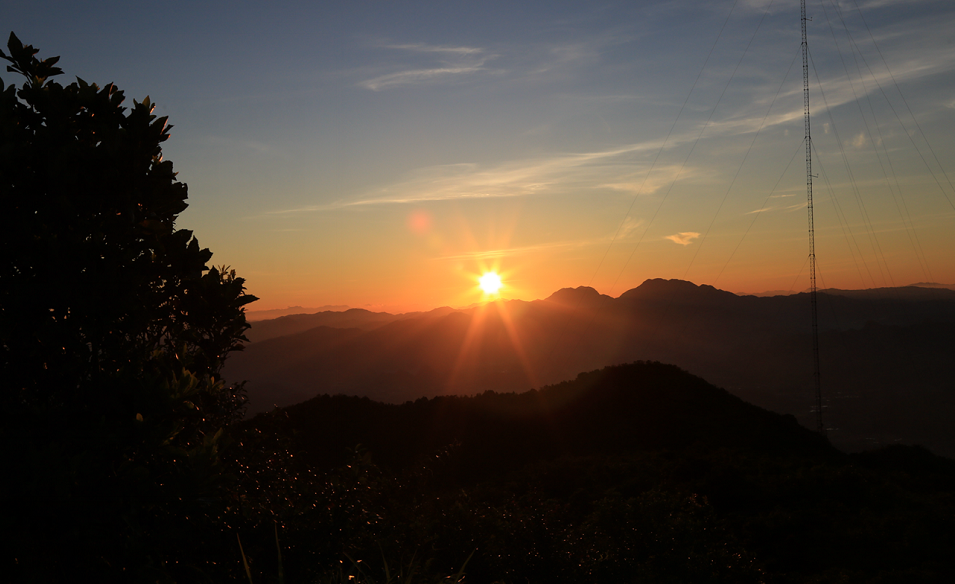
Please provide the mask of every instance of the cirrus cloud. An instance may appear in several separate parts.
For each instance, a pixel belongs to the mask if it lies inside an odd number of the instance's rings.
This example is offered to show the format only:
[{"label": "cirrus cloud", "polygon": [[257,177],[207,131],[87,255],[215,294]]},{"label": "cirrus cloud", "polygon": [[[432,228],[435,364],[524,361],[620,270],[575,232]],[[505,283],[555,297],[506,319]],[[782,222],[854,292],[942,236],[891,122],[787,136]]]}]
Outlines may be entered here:
[{"label": "cirrus cloud", "polygon": [[695,239],[699,238],[700,233],[696,232],[681,232],[676,234],[665,236],[665,239],[672,241],[675,243],[685,246],[689,245]]},{"label": "cirrus cloud", "polygon": [[359,86],[374,91],[380,91],[394,87],[445,80],[482,71],[486,62],[497,56],[487,54],[482,48],[462,46],[439,46],[414,43],[412,44],[396,44],[386,45],[382,48],[411,55],[430,56],[429,61],[424,67],[414,67],[382,75],[360,82]]}]

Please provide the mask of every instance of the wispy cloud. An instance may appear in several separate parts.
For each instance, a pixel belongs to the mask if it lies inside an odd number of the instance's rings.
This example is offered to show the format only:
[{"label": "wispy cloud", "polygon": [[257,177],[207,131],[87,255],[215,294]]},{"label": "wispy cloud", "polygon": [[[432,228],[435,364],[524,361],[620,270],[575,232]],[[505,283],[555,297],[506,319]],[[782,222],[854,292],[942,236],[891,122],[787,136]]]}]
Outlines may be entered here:
[{"label": "wispy cloud", "polygon": [[699,238],[700,233],[696,232],[682,232],[673,235],[665,236],[665,239],[669,240],[675,243],[685,246],[689,245],[695,239]]},{"label": "wispy cloud", "polygon": [[757,214],[762,213],[766,213],[776,211],[792,211],[805,208],[808,204],[806,202],[802,202],[797,204],[786,206],[773,206],[765,207],[744,213],[744,215]]},{"label": "wispy cloud", "polygon": [[478,47],[428,45],[420,43],[392,44],[381,47],[389,50],[421,55],[427,55],[438,62],[428,63],[432,66],[415,67],[381,75],[360,82],[358,86],[374,91],[380,91],[394,87],[447,80],[482,71],[486,62],[497,57]]},{"label": "wispy cloud", "polygon": [[[401,203],[477,198],[511,197],[554,194],[597,189],[619,190],[631,193],[638,192],[642,175],[637,177],[634,169],[644,165],[643,154],[658,149],[661,143],[654,141],[589,152],[557,154],[545,157],[510,162],[491,167],[465,163],[426,168],[411,173],[406,180],[389,186],[365,198],[345,203],[341,206]],[[642,194],[650,194],[673,181],[680,168],[674,165],[657,167],[644,186]],[[683,169],[682,178],[689,179],[698,174],[697,170],[688,167]]]},{"label": "wispy cloud", "polygon": [[470,67],[448,67],[429,69],[408,70],[380,76],[360,83],[362,87],[375,91],[380,91],[386,88],[429,81],[442,77],[472,73],[482,70],[480,66]]},{"label": "wispy cloud", "polygon": [[404,179],[353,199],[275,211],[269,214],[287,214],[376,205],[407,204],[436,201],[534,196],[547,196],[616,190],[630,194],[650,194],[671,183],[678,173],[682,180],[692,180],[703,173],[698,168],[672,166],[659,166],[653,170],[642,191],[638,190],[648,167],[645,154],[660,149],[659,140],[589,152],[554,154],[550,156],[514,161],[488,167],[472,163],[461,163],[422,168],[407,174]]},{"label": "wispy cloud", "polygon": [[591,242],[564,242],[555,242],[529,246],[514,247],[472,252],[442,256],[434,259],[447,260],[487,260],[518,255],[562,248],[581,247]]},{"label": "wispy cloud", "polygon": [[[887,70],[880,60],[874,59],[867,61],[872,70],[863,65],[861,77],[858,71],[853,71],[848,79],[844,70],[839,69],[828,75],[822,74],[821,88],[816,87],[816,77],[811,78],[814,92],[821,89],[825,98],[824,103],[830,111],[868,96],[881,97],[882,90],[887,91],[897,83],[904,84],[955,70],[955,53],[942,49],[909,55],[888,64],[892,73]],[[741,109],[742,114],[711,121],[707,131],[707,136],[742,134],[754,132],[761,127],[766,128],[786,124],[802,118],[804,114],[801,101],[797,99],[802,93],[802,87],[794,87],[780,92],[772,112],[767,117],[765,112],[774,93],[756,90],[754,94],[763,96],[753,102],[752,107]],[[816,115],[823,114],[821,95],[816,98]],[[828,134],[830,129],[830,122],[823,122],[823,131]],[[820,62],[823,58],[817,55],[816,60]]]},{"label": "wispy cloud", "polygon": [[638,227],[645,223],[643,220],[635,219],[631,217],[627,217],[624,221],[616,235],[616,241],[622,241],[626,239],[635,232]]},{"label": "wispy cloud", "polygon": [[583,66],[591,65],[597,62],[604,43],[601,38],[596,41],[549,45],[537,48],[531,58],[537,62],[527,73],[529,75],[538,75],[578,69]]},{"label": "wispy cloud", "polygon": [[227,147],[233,149],[253,151],[258,154],[274,156],[282,154],[282,150],[274,145],[266,142],[244,138],[226,137],[214,135],[210,135],[205,137],[206,142],[218,148]]},{"label": "wispy cloud", "polygon": [[428,45],[420,43],[413,43],[409,44],[399,44],[385,45],[384,48],[429,53],[443,53],[463,55],[478,54],[482,53],[483,49],[475,47],[453,46]]},{"label": "wispy cloud", "polygon": [[[911,4],[913,0],[864,0],[858,3],[858,7],[865,11],[886,6]],[[842,5],[844,10],[855,9],[856,3],[843,0],[838,3]]]},{"label": "wispy cloud", "polygon": [[599,237],[569,241],[548,242],[540,244],[471,252],[442,256],[434,259],[447,260],[487,260],[526,254],[531,253],[561,249],[578,248],[596,245],[606,245],[613,241],[620,242],[632,234],[644,221],[627,217],[615,239],[612,232]]},{"label": "wispy cloud", "polygon": [[[681,174],[681,165],[676,164],[658,165],[648,176],[645,169],[638,172],[632,172],[625,176],[623,181],[600,184],[597,187],[607,188],[624,192],[634,195],[641,195],[652,194],[665,187],[669,186],[678,175],[682,180],[691,180],[699,175],[698,169],[684,166]],[[671,140],[671,144],[678,141]]]}]

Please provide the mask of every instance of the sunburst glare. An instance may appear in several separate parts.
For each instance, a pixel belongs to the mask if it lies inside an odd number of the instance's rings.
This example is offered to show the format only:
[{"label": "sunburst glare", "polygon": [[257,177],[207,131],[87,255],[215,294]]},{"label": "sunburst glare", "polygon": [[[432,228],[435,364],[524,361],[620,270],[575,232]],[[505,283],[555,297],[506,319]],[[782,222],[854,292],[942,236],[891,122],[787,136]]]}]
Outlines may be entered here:
[{"label": "sunburst glare", "polygon": [[485,294],[490,295],[497,295],[503,285],[500,276],[494,272],[486,272],[479,278],[479,285]]}]

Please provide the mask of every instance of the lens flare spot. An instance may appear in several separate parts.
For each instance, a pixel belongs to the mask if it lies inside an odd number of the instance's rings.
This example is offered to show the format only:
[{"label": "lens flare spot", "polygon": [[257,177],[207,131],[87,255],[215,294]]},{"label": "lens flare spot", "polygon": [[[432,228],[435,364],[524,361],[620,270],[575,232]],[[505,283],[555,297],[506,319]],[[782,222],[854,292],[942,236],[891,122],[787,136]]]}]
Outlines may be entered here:
[{"label": "lens flare spot", "polygon": [[432,223],[432,217],[426,210],[417,210],[408,215],[407,220],[407,225],[412,232],[419,234],[425,234],[431,231]]}]

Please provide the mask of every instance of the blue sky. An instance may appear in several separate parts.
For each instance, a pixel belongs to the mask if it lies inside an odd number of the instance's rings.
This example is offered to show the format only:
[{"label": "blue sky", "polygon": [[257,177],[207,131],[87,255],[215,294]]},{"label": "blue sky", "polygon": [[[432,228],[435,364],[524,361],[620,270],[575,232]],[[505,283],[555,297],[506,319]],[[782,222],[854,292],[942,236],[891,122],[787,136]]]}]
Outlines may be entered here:
[{"label": "blue sky", "polygon": [[[203,2],[154,5],[112,2],[39,2],[4,7],[4,25],[46,56],[59,55],[66,76],[119,85],[129,100],[149,96],[175,127],[164,150],[190,188],[190,208],[179,220],[216,254],[213,261],[235,266],[265,308],[340,304],[398,311],[475,301],[477,275],[494,267],[504,274],[507,297],[540,298],[563,286],[590,285],[615,296],[651,277],[684,278],[738,292],[805,288],[806,226],[799,4],[791,0],[632,2]],[[819,158],[815,193],[817,251],[823,284],[850,289],[930,280],[955,284],[955,194],[947,178],[955,179],[955,7],[946,1],[808,1],[814,142]]]}]

